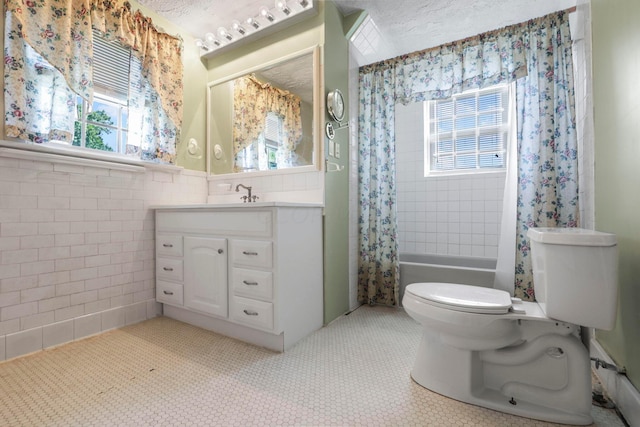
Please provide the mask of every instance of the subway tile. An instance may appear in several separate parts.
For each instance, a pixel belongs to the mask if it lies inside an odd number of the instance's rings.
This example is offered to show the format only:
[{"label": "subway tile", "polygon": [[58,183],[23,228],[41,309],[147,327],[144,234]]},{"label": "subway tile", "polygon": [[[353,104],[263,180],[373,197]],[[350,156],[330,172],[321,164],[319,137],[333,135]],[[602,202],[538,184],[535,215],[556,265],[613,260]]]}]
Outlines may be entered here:
[{"label": "subway tile", "polygon": [[98,271],[98,267],[92,267],[88,268],[84,268],[72,270],[70,272],[70,281],[83,281],[89,279],[93,279],[97,277]]},{"label": "subway tile", "polygon": [[93,198],[70,198],[70,210],[97,210],[97,199]]},{"label": "subway tile", "polygon": [[66,246],[81,245],[85,244],[85,237],[84,233],[67,233],[63,234],[55,234],[55,246]]},{"label": "subway tile", "polygon": [[70,302],[71,306],[93,302],[98,300],[98,290],[90,290],[92,291],[87,291],[76,293],[70,295]]},{"label": "subway tile", "polygon": [[[130,293],[128,294],[118,295],[110,298],[109,301],[111,307],[123,307],[134,303],[134,294]],[[137,300],[135,302],[143,300],[141,299]]]},{"label": "subway tile", "polygon": [[3,222],[7,222],[16,223],[21,222],[20,211],[20,209],[16,209],[4,208],[0,210],[0,223]]},{"label": "subway tile", "polygon": [[47,273],[38,275],[38,286],[44,286],[61,284],[69,281],[70,274],[69,271],[56,271],[58,272]]},{"label": "subway tile", "polygon": [[[83,245],[79,245],[71,246],[69,256],[74,257],[85,257],[96,256],[98,253],[98,248],[97,244],[87,244]],[[86,263],[86,257],[85,259],[85,265]]]},{"label": "subway tile", "polygon": [[55,285],[40,287],[27,289],[20,291],[20,302],[23,303],[32,302],[50,298],[55,297]]},{"label": "subway tile", "polygon": [[64,271],[69,271],[76,270],[84,268],[84,257],[76,257],[74,258],[59,259],[55,260],[55,272]]},{"label": "subway tile", "polygon": [[0,308],[9,306],[14,305],[20,304],[20,297],[21,295],[19,291],[11,291],[9,292],[0,292]]},{"label": "subway tile", "polygon": [[[19,238],[19,245],[20,249],[37,248],[45,248],[54,246],[54,235],[36,235],[34,236],[23,236]],[[0,238],[0,250],[7,249],[13,249],[8,247],[4,249],[2,243],[3,238]],[[18,238],[6,238],[9,239],[18,239]]]},{"label": "subway tile", "polygon": [[[6,278],[0,280],[0,292],[8,292],[17,291],[34,287],[38,286],[38,275],[24,276],[20,276],[18,275],[14,277]],[[12,266],[17,269],[19,274],[19,266],[17,265]],[[1,271],[2,266],[0,266]]]},{"label": "subway tile", "polygon": [[55,196],[59,197],[70,198],[77,198],[84,197],[85,193],[84,194],[84,189],[82,186],[69,184],[57,184],[55,187]]},{"label": "subway tile", "polygon": [[69,209],[70,202],[68,197],[43,196],[39,196],[37,202],[37,208],[44,209],[50,209],[54,210],[65,209]]},{"label": "subway tile", "polygon": [[102,312],[111,308],[110,301],[108,298],[103,300],[99,300],[91,302],[84,304],[84,311],[86,314]]},{"label": "subway tile", "polygon": [[83,315],[85,310],[84,305],[77,305],[75,306],[66,307],[55,310],[55,321],[58,322],[75,318]]},{"label": "subway tile", "polygon": [[38,256],[39,260],[54,260],[64,258],[70,258],[70,248],[67,246],[63,246],[61,247],[54,247],[42,248],[38,249]]},{"label": "subway tile", "polygon": [[69,233],[70,229],[70,224],[67,222],[48,222],[44,223],[38,223],[38,235],[53,235],[64,234]]},{"label": "subway tile", "polygon": [[5,344],[6,346],[6,359],[10,359],[16,357],[28,354],[42,349],[42,328],[38,327],[33,329],[22,331],[7,335]]},{"label": "subway tile", "polygon": [[43,348],[47,348],[73,341],[74,337],[74,324],[73,320],[66,320],[42,326],[43,344]]},{"label": "subway tile", "polygon": [[79,339],[93,335],[94,335],[102,331],[102,322],[100,313],[95,313],[75,318],[73,321],[74,323],[74,339]]},{"label": "subway tile", "polygon": [[6,344],[6,340],[5,336],[0,336],[0,361],[4,361],[6,358],[6,347],[5,342]]},{"label": "subway tile", "polygon": [[19,318],[15,318],[10,320],[4,321],[0,321],[0,336],[4,336],[4,335],[20,331],[20,322]]},{"label": "subway tile", "polygon": [[123,307],[120,307],[105,311],[101,313],[101,327],[102,331],[118,328],[125,326],[125,311]]},{"label": "subway tile", "polygon": [[57,310],[63,308],[69,307],[70,303],[70,299],[68,295],[64,295],[38,301],[37,303],[39,312],[44,312]]},{"label": "subway tile", "polygon": [[19,250],[5,250],[0,253],[0,264],[17,264],[25,262],[33,262],[38,260],[38,249],[21,249]]},{"label": "subway tile", "polygon": [[61,283],[55,286],[56,291],[55,296],[71,295],[70,304],[74,306],[73,297],[74,295],[83,292],[85,288],[85,281],[77,281],[75,282],[69,282]]},{"label": "subway tile", "polygon": [[5,321],[15,319],[22,317],[33,315],[38,313],[38,302],[28,302],[5,307],[0,310],[0,321],[4,322]]},{"label": "subway tile", "polygon": [[4,222],[0,224],[0,236],[4,237],[19,236],[30,236],[38,234],[38,223],[10,223]]},{"label": "subway tile", "polygon": [[52,310],[51,312],[41,313],[29,316],[23,317],[20,320],[21,326],[21,330],[26,330],[41,327],[44,325],[50,324],[54,322],[54,313]]},{"label": "subway tile", "polygon": [[54,217],[55,211],[52,209],[41,209],[20,209],[19,211],[20,217],[19,221],[23,223],[36,222],[46,222],[52,220]]},{"label": "subway tile", "polygon": [[20,275],[27,276],[45,273],[50,273],[55,271],[55,266],[54,261],[49,260],[45,261],[40,261],[23,263],[19,264],[20,270]]},{"label": "subway tile", "polygon": [[0,199],[0,209],[33,209],[38,207],[38,201],[39,197],[35,196],[9,195],[3,195]]}]

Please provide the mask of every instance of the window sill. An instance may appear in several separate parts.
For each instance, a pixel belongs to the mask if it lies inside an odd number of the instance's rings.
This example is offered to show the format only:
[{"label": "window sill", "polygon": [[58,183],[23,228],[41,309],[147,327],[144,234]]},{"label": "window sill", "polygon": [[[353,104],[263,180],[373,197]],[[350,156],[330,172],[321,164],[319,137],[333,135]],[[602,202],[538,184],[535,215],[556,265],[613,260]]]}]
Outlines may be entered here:
[{"label": "window sill", "polygon": [[504,169],[494,170],[484,170],[462,171],[440,172],[431,172],[424,176],[427,178],[456,177],[470,177],[480,175],[504,175],[506,172],[506,168]]},{"label": "window sill", "polygon": [[106,154],[99,152],[94,152],[77,149],[68,148],[64,146],[59,146],[52,147],[47,145],[33,144],[0,140],[0,157],[6,157],[18,159],[40,161],[49,161],[54,163],[100,168],[133,172],[144,173],[146,169],[160,171],[170,173],[180,173],[184,168],[177,166],[152,163],[111,154]]}]

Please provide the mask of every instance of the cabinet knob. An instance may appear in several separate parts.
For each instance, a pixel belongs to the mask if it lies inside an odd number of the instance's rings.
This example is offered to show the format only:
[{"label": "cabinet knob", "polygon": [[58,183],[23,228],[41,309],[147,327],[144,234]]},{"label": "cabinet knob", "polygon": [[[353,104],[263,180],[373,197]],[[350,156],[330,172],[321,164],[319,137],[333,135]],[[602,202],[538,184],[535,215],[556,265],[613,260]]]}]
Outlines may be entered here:
[{"label": "cabinet knob", "polygon": [[163,270],[169,272],[173,271],[174,269],[170,267],[163,267]]},{"label": "cabinet knob", "polygon": [[257,256],[258,254],[257,252],[251,251],[244,251],[242,252],[244,255],[253,256]]},{"label": "cabinet knob", "polygon": [[167,248],[171,248],[174,246],[171,244],[165,243],[164,242],[163,247]]},{"label": "cabinet knob", "polygon": [[258,316],[258,312],[254,311],[251,311],[246,309],[242,311],[247,315],[252,316]]},{"label": "cabinet knob", "polygon": [[174,292],[168,291],[167,292],[166,290],[162,292],[166,295],[174,295]]},{"label": "cabinet knob", "polygon": [[224,250],[222,249],[218,249],[218,253],[221,254],[225,253],[224,252]]}]

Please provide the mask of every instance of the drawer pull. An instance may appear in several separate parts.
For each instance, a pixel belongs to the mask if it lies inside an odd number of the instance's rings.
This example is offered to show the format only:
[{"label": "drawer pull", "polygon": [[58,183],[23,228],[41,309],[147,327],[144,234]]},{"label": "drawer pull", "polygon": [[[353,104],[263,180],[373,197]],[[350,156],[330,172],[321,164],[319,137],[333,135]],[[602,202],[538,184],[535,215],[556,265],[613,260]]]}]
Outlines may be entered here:
[{"label": "drawer pull", "polygon": [[168,248],[172,248],[173,246],[173,244],[165,243],[164,242],[163,247]]},{"label": "drawer pull", "polygon": [[258,254],[257,252],[251,251],[244,251],[242,252],[244,255],[253,256],[257,256]]},{"label": "drawer pull", "polygon": [[259,313],[255,311],[251,311],[246,309],[242,311],[247,315],[252,316],[258,316]]},{"label": "drawer pull", "polygon": [[172,272],[174,269],[170,267],[163,267],[163,270],[168,272]]},{"label": "drawer pull", "polygon": [[245,280],[243,280],[243,284],[250,286],[257,286],[258,284],[258,282],[249,282]]},{"label": "drawer pull", "polygon": [[170,295],[168,296],[174,295],[174,292],[164,290],[163,293],[166,295]]}]

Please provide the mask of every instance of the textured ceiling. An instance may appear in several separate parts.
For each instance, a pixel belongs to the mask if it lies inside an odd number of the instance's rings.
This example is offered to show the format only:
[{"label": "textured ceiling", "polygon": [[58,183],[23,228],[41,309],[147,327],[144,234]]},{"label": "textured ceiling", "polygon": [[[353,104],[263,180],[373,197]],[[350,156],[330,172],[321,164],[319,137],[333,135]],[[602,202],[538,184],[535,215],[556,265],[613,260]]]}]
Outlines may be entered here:
[{"label": "textured ceiling", "polygon": [[[367,11],[379,30],[385,46],[379,50],[373,59],[379,60],[435,46],[512,24],[517,23],[558,10],[569,8],[576,4],[576,0],[339,0],[335,2],[344,15],[360,10]],[[200,38],[207,32],[215,33],[218,27],[230,28],[232,20],[242,21],[249,17],[257,16],[260,6],[274,7],[274,0],[139,0],[142,4],[154,10],[190,33],[195,37]]]}]

